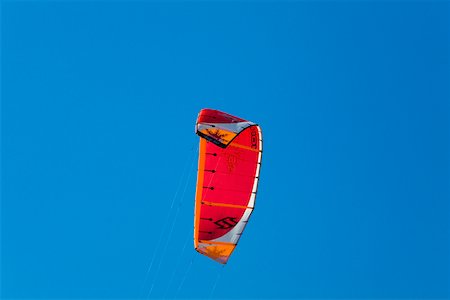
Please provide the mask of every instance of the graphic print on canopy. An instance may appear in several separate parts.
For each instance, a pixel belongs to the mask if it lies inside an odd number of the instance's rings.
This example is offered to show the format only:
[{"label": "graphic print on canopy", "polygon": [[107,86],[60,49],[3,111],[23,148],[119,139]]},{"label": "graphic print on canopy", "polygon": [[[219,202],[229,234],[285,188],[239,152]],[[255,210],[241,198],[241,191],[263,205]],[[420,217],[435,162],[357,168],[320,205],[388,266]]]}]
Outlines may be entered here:
[{"label": "graphic print on canopy", "polygon": [[198,172],[196,192],[194,226],[194,246],[198,252],[209,257],[222,264],[226,264],[238,241],[245,227],[254,208],[260,170],[262,151],[262,140],[260,127],[254,123],[225,113],[217,110],[203,109],[199,113],[196,125],[196,132],[200,137]]}]

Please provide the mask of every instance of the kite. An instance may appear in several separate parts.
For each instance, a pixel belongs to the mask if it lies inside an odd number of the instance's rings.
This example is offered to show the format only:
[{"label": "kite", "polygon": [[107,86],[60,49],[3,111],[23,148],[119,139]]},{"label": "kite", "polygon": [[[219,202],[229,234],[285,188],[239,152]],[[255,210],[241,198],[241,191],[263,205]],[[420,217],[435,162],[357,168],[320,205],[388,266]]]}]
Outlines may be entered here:
[{"label": "kite", "polygon": [[196,191],[194,225],[194,248],[200,253],[222,264],[226,264],[230,256],[234,250],[254,209],[260,171],[262,152],[262,142],[261,129],[257,124],[217,110],[207,109],[202,109],[198,116],[196,124],[196,134],[200,136],[197,184]]}]

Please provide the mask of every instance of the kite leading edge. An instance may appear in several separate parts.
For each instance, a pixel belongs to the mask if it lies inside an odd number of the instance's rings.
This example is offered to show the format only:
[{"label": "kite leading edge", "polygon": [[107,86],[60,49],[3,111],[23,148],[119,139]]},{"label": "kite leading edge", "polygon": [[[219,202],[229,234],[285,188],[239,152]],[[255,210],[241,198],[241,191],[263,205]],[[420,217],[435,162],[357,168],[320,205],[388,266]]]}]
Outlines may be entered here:
[{"label": "kite leading edge", "polygon": [[217,110],[207,109],[202,109],[198,116],[196,124],[196,132],[200,137],[197,184],[196,191],[194,226],[194,246],[197,251],[222,264],[226,264],[238,242],[254,208],[259,178],[262,152],[262,139],[260,127],[254,123]]}]

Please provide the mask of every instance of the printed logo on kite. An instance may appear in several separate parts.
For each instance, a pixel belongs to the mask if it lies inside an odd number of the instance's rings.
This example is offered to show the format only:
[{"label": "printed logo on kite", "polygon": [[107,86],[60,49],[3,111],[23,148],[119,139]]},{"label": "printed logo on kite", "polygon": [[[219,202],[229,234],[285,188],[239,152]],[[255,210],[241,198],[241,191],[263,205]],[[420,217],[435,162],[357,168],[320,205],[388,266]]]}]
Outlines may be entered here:
[{"label": "printed logo on kite", "polygon": [[214,130],[207,128],[206,131],[207,135],[214,140],[220,141],[221,143],[225,143],[229,142],[229,139],[226,139],[226,137],[231,135],[231,133],[224,131],[226,130],[214,129]]},{"label": "printed logo on kite", "polygon": [[227,217],[226,217],[214,222],[218,227],[220,229],[226,229],[234,227],[238,222],[235,218]]}]

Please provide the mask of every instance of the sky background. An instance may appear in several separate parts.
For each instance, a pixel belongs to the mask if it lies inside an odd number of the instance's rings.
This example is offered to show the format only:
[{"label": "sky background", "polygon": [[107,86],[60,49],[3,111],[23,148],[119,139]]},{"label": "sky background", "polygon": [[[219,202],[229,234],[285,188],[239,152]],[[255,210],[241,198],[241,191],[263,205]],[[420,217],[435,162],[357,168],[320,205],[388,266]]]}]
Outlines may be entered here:
[{"label": "sky background", "polygon": [[[446,1],[160,1],[1,1],[1,299],[36,298],[233,298],[237,299],[258,298],[446,298],[450,296],[449,202],[450,196],[450,3]],[[263,129],[264,151],[256,209],[236,250],[225,268],[193,250],[192,236],[198,138],[194,133],[194,124],[200,108],[215,108],[258,123]]]}]

